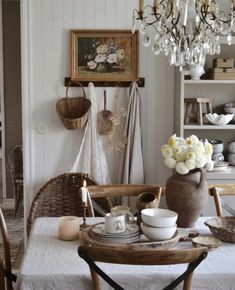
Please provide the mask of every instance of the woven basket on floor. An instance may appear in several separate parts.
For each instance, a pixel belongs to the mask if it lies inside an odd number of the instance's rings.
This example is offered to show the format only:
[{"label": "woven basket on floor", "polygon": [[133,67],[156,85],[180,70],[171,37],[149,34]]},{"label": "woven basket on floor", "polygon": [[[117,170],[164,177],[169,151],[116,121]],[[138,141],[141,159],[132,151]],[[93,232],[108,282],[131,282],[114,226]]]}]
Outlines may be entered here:
[{"label": "woven basket on floor", "polygon": [[[84,89],[80,82],[70,82],[69,83],[66,89],[66,96],[58,101],[56,105],[56,109],[59,116],[64,125],[67,129],[79,129],[85,126],[86,123],[89,115],[91,104],[90,100],[86,99],[86,94]],[[69,87],[74,83],[77,83],[82,88],[83,92],[83,97],[68,97],[68,91]]]}]

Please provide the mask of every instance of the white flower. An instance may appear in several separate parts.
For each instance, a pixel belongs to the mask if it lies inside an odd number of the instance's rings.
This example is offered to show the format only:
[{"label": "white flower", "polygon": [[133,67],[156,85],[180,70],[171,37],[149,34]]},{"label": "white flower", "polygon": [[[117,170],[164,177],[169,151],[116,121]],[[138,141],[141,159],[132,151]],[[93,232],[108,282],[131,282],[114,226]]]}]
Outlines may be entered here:
[{"label": "white flower", "polygon": [[117,63],[117,55],[113,53],[114,54],[109,54],[107,58],[107,62],[110,63]]},{"label": "white flower", "polygon": [[214,161],[210,160],[208,160],[205,166],[205,169],[208,171],[212,171],[214,166]]},{"label": "white flower", "polygon": [[179,162],[177,163],[176,164],[176,168],[175,166],[176,171],[180,174],[184,174],[183,175],[188,173],[189,171],[189,170],[185,164],[184,162]]},{"label": "white flower", "polygon": [[203,156],[198,156],[195,161],[196,167],[197,168],[201,168],[205,166],[206,162],[206,158]]},{"label": "white flower", "polygon": [[189,170],[191,170],[195,169],[196,165],[195,159],[189,159],[185,161],[185,164]]},{"label": "white flower", "polygon": [[171,158],[166,158],[164,161],[165,165],[172,169],[175,168],[176,163],[175,159]]},{"label": "white flower", "polygon": [[89,61],[87,64],[87,66],[91,69],[95,69],[97,65],[96,62],[92,61]]},{"label": "white flower", "polygon": [[164,158],[169,158],[173,156],[173,149],[168,146],[162,149],[162,154]]},{"label": "white flower", "polygon": [[106,55],[104,54],[98,54],[95,58],[95,62],[100,63],[100,62],[104,62],[106,58]]},{"label": "white flower", "polygon": [[125,57],[125,53],[124,49],[118,49],[117,54],[119,59],[123,60]]},{"label": "white flower", "polygon": [[181,137],[177,137],[176,135],[172,135],[168,140],[166,144],[161,147],[161,152],[163,156],[165,165],[172,169],[175,168],[176,171],[181,174],[187,174],[191,170],[197,168],[201,168],[205,167],[208,171],[213,169],[213,161],[211,160],[212,150],[212,146],[208,143],[207,139],[204,144],[203,141],[199,140],[197,136],[193,135],[185,139]]},{"label": "white flower", "polygon": [[99,45],[96,50],[98,54],[104,54],[108,52],[108,45],[106,44],[101,44],[103,45]]}]

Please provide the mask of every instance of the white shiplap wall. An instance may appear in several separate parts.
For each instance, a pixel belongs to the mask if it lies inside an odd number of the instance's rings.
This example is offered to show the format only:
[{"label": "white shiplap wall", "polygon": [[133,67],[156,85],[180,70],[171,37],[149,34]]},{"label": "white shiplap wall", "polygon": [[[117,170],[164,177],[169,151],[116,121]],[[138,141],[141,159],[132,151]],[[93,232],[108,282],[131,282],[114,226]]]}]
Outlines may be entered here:
[{"label": "white shiplap wall", "polygon": [[[64,96],[65,90],[63,85],[64,77],[70,75],[70,44],[69,33],[70,29],[131,29],[132,9],[138,6],[138,0],[22,0],[21,5],[22,27],[22,56],[23,122],[25,187],[25,200],[26,216],[32,199],[37,190],[47,181],[57,175],[69,171],[78,152],[84,130],[71,131],[64,129],[56,113],[55,108],[56,101]],[[142,97],[142,121],[143,147],[146,179],[146,183],[164,183],[170,173],[163,164],[160,152],[161,145],[165,143],[169,135],[173,133],[174,83],[174,71],[169,65],[167,59],[162,56],[154,57],[150,48],[140,47],[140,76],[145,77],[146,81],[145,88],[141,89]],[[119,158],[114,155],[109,155],[108,160],[114,183],[115,181],[117,166],[113,166]],[[41,135],[38,131],[40,124],[48,129],[47,133]],[[128,90],[122,89],[122,102],[125,103]],[[114,94],[113,88],[107,88],[111,101]],[[97,94],[102,95],[103,89],[97,89]],[[99,104],[102,108],[102,98],[99,98]],[[72,95],[76,94],[76,89],[72,89]]]}]

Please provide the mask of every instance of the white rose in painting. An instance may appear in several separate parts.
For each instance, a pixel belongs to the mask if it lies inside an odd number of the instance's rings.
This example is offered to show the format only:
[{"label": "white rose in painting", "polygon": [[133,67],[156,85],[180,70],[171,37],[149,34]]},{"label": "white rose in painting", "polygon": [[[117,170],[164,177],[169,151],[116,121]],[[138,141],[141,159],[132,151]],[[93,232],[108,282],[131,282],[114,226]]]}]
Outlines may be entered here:
[{"label": "white rose in painting", "polygon": [[98,54],[95,58],[95,62],[100,63],[105,61],[106,59],[106,55],[102,54]]},{"label": "white rose in painting", "polygon": [[87,64],[88,67],[93,70],[94,69],[95,69],[97,65],[96,62],[92,61],[89,61]]},{"label": "white rose in painting", "polygon": [[117,63],[117,55],[115,54],[109,54],[107,58],[107,62],[110,63]]}]

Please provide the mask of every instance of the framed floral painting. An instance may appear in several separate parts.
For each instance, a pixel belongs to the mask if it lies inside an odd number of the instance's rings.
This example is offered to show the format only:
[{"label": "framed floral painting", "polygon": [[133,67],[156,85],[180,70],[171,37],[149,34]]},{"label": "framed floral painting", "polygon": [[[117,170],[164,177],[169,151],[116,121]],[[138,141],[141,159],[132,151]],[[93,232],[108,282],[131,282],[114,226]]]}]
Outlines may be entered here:
[{"label": "framed floral painting", "polygon": [[81,81],[130,81],[139,79],[139,37],[138,32],[132,33],[128,30],[71,30],[71,79]]}]

